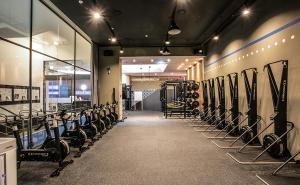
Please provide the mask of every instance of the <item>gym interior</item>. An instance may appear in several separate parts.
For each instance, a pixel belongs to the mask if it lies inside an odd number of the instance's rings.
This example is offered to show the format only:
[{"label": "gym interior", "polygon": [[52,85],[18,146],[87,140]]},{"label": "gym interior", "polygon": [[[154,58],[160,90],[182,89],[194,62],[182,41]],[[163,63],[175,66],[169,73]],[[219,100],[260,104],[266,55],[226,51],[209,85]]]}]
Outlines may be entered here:
[{"label": "gym interior", "polygon": [[0,185],[103,185],[197,185],[201,184],[282,185],[300,184],[300,101],[298,77],[300,70],[300,1],[294,0],[154,0],[148,1],[134,0],[128,1],[104,0],[0,0],[0,178]]}]

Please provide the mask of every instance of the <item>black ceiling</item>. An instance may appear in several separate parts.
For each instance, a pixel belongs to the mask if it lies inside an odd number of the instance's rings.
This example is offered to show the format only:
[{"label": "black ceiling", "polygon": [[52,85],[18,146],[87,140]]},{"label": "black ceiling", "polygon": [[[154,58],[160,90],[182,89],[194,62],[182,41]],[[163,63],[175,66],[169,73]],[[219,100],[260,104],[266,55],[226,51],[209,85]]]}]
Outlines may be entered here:
[{"label": "black ceiling", "polygon": [[[112,26],[115,30],[117,37],[124,47],[135,46],[160,46],[166,35],[167,30],[175,0],[97,0],[97,7],[104,9],[105,15]],[[178,3],[178,7],[176,15],[176,19],[177,25],[181,28],[182,33],[171,38],[172,46],[193,46],[198,45],[202,42],[214,32],[219,25],[239,7],[245,2],[242,0],[177,0],[184,3]],[[84,4],[79,4],[77,0],[50,0],[60,9],[85,32],[96,42],[100,45],[108,45],[112,44],[107,39],[112,35],[104,22],[96,24],[91,22],[90,12],[95,8],[94,0],[83,0]],[[149,37],[145,38],[146,33]]]}]

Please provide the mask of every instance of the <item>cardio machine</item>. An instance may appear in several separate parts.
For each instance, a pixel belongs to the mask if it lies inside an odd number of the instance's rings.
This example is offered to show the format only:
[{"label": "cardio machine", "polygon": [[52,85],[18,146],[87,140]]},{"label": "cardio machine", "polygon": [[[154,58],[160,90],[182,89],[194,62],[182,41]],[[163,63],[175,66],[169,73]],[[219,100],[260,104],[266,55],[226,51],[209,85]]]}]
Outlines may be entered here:
[{"label": "cardio machine", "polygon": [[101,119],[105,124],[106,129],[111,129],[112,127],[112,122],[108,116],[107,115],[107,111],[104,105],[102,103],[99,107],[100,111],[102,112],[100,120]]},{"label": "cardio machine", "polygon": [[80,115],[79,122],[80,120],[80,128],[84,130],[84,131],[87,135],[88,138],[92,140],[92,142],[98,141],[100,137],[98,131],[98,130],[94,123],[91,120],[90,112],[84,109],[82,109],[79,115]]},{"label": "cardio machine", "polygon": [[[77,116],[76,118],[76,113],[74,113],[70,115],[68,115],[67,110],[62,110],[59,114],[60,118],[62,121],[64,130],[63,131],[61,135],[62,138],[67,141],[70,146],[79,149],[79,152],[74,156],[76,157],[80,157],[82,153],[88,149],[89,149],[89,145],[87,136],[84,130],[80,128],[79,120]],[[68,121],[72,123],[72,125],[69,129],[68,125]]]},{"label": "cardio machine", "polygon": [[[54,114],[45,115],[45,116],[41,123],[46,128],[46,132],[47,136],[42,145],[37,148],[33,148],[25,149],[22,142],[18,125],[18,121],[24,122],[24,118],[16,114],[11,111],[7,111],[13,115],[6,115],[5,118],[7,122],[13,126],[13,134],[16,139],[17,147],[17,155],[18,167],[20,167],[22,161],[40,161],[57,162],[60,166],[50,175],[51,177],[58,176],[63,169],[70,164],[73,163],[73,160],[64,160],[70,154],[70,149],[68,143],[60,138],[58,124],[57,119]],[[54,137],[52,137],[51,132],[52,128],[54,132]],[[50,121],[52,125],[50,129]]]},{"label": "cardio machine", "polygon": [[[274,133],[271,133],[264,136],[263,141],[263,146],[271,156],[277,158],[279,157],[290,156],[287,146],[287,135],[294,127],[294,123],[287,121],[287,107],[288,73],[288,60],[281,60],[265,65],[264,67],[267,71],[268,76],[270,85],[271,92],[274,111],[274,115],[271,116],[272,123],[269,126],[272,124],[274,125]],[[281,79],[280,81],[279,88],[278,88],[271,66],[272,65],[277,63],[281,63],[282,67]],[[287,125],[290,124],[291,128],[287,129]]]},{"label": "cardio machine", "polygon": [[105,134],[106,132],[107,134],[108,129],[106,127],[104,122],[101,118],[101,115],[99,109],[95,103],[93,106],[93,110],[91,112],[91,121],[96,125],[99,132],[100,132],[101,136]]}]

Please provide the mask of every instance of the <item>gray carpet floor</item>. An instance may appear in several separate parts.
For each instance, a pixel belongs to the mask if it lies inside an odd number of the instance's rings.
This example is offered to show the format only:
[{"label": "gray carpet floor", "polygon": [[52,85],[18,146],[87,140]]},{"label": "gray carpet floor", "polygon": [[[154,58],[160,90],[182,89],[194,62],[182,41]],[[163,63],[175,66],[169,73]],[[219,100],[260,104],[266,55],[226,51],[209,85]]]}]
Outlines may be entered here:
[{"label": "gray carpet floor", "polygon": [[228,157],[225,150],[219,149],[201,134],[195,131],[184,122],[180,120],[164,120],[160,112],[135,112],[129,114],[127,120],[115,127],[79,158],[74,159],[74,163],[69,166],[63,171],[59,177],[49,178],[49,175],[56,165],[49,163],[44,163],[30,162],[22,163],[22,167],[18,171],[18,185],[38,185],[42,184],[53,185],[158,185],[248,185],[263,184],[255,176],[255,170],[240,166]]}]

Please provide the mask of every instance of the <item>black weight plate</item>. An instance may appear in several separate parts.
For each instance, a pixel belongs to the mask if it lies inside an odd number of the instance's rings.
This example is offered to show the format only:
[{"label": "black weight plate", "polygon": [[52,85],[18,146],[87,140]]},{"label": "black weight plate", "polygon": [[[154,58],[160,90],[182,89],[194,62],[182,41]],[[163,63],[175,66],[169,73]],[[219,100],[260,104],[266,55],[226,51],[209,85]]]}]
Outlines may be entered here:
[{"label": "black weight plate", "polygon": [[200,113],[199,109],[193,109],[192,112],[193,115],[199,115]]},{"label": "black weight plate", "polygon": [[192,90],[197,91],[199,90],[199,84],[195,83],[192,85]]},{"label": "black weight plate", "polygon": [[[276,144],[275,144],[266,151],[273,157],[276,158],[282,157],[284,150],[283,143],[281,139],[277,141]],[[278,138],[278,136],[276,134],[272,133],[273,134],[268,134],[264,136],[263,143],[263,147],[266,148],[276,141]]]},{"label": "black weight plate", "polygon": [[193,101],[192,103],[192,107],[196,108],[199,107],[200,103],[197,101]]},{"label": "black weight plate", "polygon": [[199,97],[199,93],[198,92],[194,92],[192,95],[193,100],[194,99],[198,99]]},{"label": "black weight plate", "polygon": [[240,138],[242,139],[244,143],[248,143],[254,136],[254,133],[252,129],[248,126],[242,126],[242,128],[240,130],[241,136],[242,134],[244,135]]}]

